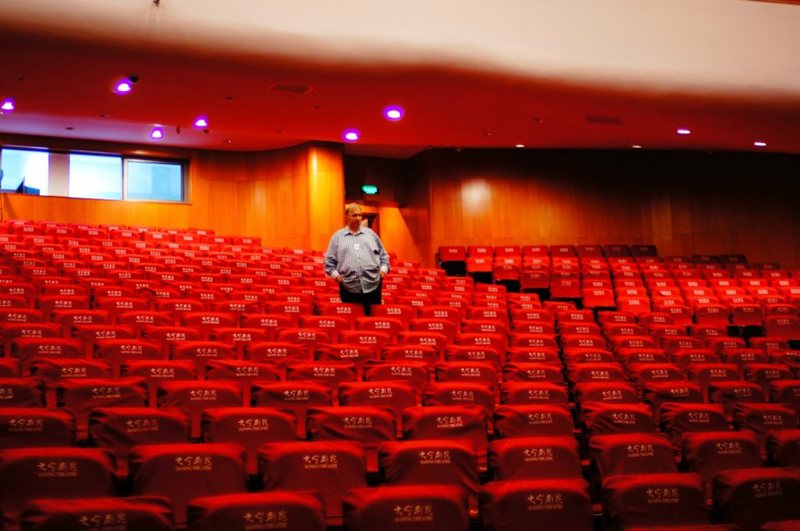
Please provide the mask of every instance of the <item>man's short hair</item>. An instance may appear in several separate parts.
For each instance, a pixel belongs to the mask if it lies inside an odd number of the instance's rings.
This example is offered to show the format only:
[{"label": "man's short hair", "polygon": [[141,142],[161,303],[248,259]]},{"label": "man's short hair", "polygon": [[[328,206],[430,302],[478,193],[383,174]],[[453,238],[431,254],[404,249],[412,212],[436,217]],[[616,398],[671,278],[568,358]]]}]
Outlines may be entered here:
[{"label": "man's short hair", "polygon": [[356,203],[350,203],[345,206],[345,216],[349,215],[352,210],[358,208],[356,209],[362,210],[362,208],[360,204]]}]

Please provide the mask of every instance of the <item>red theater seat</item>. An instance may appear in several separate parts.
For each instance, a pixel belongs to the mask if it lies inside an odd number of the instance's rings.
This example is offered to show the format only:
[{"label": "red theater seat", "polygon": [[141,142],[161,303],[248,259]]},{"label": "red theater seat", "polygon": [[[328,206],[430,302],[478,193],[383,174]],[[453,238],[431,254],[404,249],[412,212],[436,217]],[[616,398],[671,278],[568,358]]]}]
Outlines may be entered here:
[{"label": "red theater seat", "polygon": [[666,473],[668,474],[618,475],[607,478],[602,484],[602,495],[604,510],[608,524],[615,530],[627,530],[633,528],[648,528],[654,526],[693,526],[710,524],[700,476],[693,473]]},{"label": "red theater seat", "polygon": [[344,526],[349,531],[398,531],[412,528],[416,531],[468,530],[469,524],[466,495],[460,488],[437,484],[435,490],[425,486],[404,485],[402,486],[382,486],[375,488],[350,490],[343,498]]},{"label": "red theater seat", "polygon": [[173,407],[182,409],[189,415],[191,422],[191,438],[199,438],[201,434],[201,423],[204,410],[219,407],[238,407],[243,405],[243,392],[241,387],[238,383],[226,381],[215,381],[188,380],[184,381],[163,382],[158,389],[158,407]]},{"label": "red theater seat", "polygon": [[72,415],[64,411],[35,408],[0,408],[0,450],[11,448],[62,446],[72,446],[75,442],[75,423]]},{"label": "red theater seat", "polygon": [[564,478],[581,479],[581,464],[577,440],[572,436],[550,437],[535,436],[537,437],[517,437],[494,440],[489,447],[489,466],[495,480],[539,479],[544,478]]},{"label": "red theater seat", "polygon": [[54,498],[66,500],[77,498],[84,498],[112,496],[115,484],[110,455],[99,449],[64,447],[47,448],[31,447],[0,451],[0,509],[5,529],[18,529],[20,513],[28,502],[38,498]]},{"label": "red theater seat", "polygon": [[545,531],[592,531],[594,527],[589,489],[585,481],[562,479],[556,480],[539,479],[533,480],[498,481],[488,483],[480,488],[480,518],[484,531],[526,531],[530,530]]},{"label": "red theater seat", "polygon": [[766,523],[800,518],[800,476],[794,469],[770,468],[751,468],[723,471],[716,475],[713,482],[713,496],[715,513],[718,521],[737,525],[743,531],[757,531]]},{"label": "red theater seat", "polygon": [[340,406],[338,407],[310,408],[307,414],[307,431],[309,439],[321,441],[351,441],[360,444],[365,453],[367,473],[378,473],[378,446],[383,442],[395,440],[397,429],[394,414],[384,409],[367,406]]},{"label": "red theater seat", "polygon": [[762,447],[768,433],[772,431],[798,429],[798,411],[784,404],[758,403],[742,403],[736,405],[734,412],[734,421],[739,430],[747,430],[755,433]]},{"label": "red theater seat", "polygon": [[752,382],[740,381],[720,381],[709,384],[709,398],[711,402],[723,404],[728,418],[732,419],[735,406],[740,403],[762,403],[766,402],[765,394],[761,386]]},{"label": "red theater seat", "polygon": [[592,437],[589,441],[589,451],[596,470],[601,479],[620,474],[626,475],[635,474],[652,474],[678,472],[672,445],[664,435],[653,433],[629,433],[631,434],[601,435]]},{"label": "red theater seat", "polygon": [[682,439],[682,451],[684,462],[688,470],[699,473],[706,485],[706,491],[710,498],[711,492],[711,481],[719,471],[741,468],[761,467],[761,461],[758,442],[754,433],[747,431],[687,432]]},{"label": "red theater seat", "polygon": [[567,408],[560,405],[499,405],[494,413],[495,428],[499,437],[505,438],[526,437],[568,437],[573,435],[574,428],[571,413]]},{"label": "red theater seat", "polygon": [[477,462],[471,445],[464,441],[437,439],[428,440],[393,442],[384,443],[379,449],[381,470],[387,485],[450,485],[463,489],[468,495],[470,510],[475,514],[479,481]]},{"label": "red theater seat", "polygon": [[0,408],[38,408],[44,406],[44,394],[41,382],[37,379],[32,377],[13,377],[11,378],[0,378]]},{"label": "red theater seat", "polygon": [[85,358],[84,344],[80,340],[71,338],[42,337],[40,338],[20,338],[13,341],[11,351],[11,355],[19,359],[22,366],[22,370],[26,371],[27,369],[34,360],[44,358]]},{"label": "red theater seat", "polygon": [[289,382],[255,382],[252,387],[252,402],[253,406],[274,408],[286,410],[292,413],[296,417],[297,434],[299,438],[306,439],[306,413],[309,408],[319,406],[324,407],[333,405],[333,391],[329,386],[315,381],[298,380]]},{"label": "red theater seat", "polygon": [[686,433],[705,432],[724,431],[728,429],[728,425],[723,406],[719,404],[687,403],[672,402],[663,404],[660,410],[660,423],[662,431],[670,438],[674,445],[678,445]]},{"label": "red theater seat", "polygon": [[291,414],[274,408],[260,407],[222,407],[205,410],[202,417],[203,429],[203,440],[207,443],[226,443],[237,444],[245,449],[247,458],[247,472],[251,475],[258,474],[258,450],[261,445],[268,442],[297,441],[297,430],[295,417]]},{"label": "red theater seat", "polygon": [[402,347],[394,354],[410,354],[410,359],[399,358],[395,360],[394,356],[384,361],[366,362],[362,378],[366,381],[375,381],[398,380],[404,381],[419,389],[431,380],[432,371],[430,364],[424,361],[417,361],[422,357],[428,357],[428,351],[416,347]]},{"label": "red theater seat", "polygon": [[367,406],[391,410],[399,429],[403,429],[399,425],[400,415],[404,409],[421,405],[418,388],[404,381],[392,380],[377,380],[364,382],[343,382],[339,388],[339,401],[342,406]]},{"label": "red theater seat", "polygon": [[226,494],[215,496],[205,496],[191,500],[188,509],[189,528],[193,531],[210,531],[242,529],[246,530],[279,529],[310,531],[326,531],[326,523],[322,503],[318,497],[309,492],[274,491],[242,494]]},{"label": "red theater seat", "polygon": [[128,460],[132,448],[139,445],[153,444],[188,443],[190,432],[189,420],[186,414],[179,410],[137,407],[109,408],[96,408],[89,414],[89,438],[92,445],[108,450],[115,458],[115,469],[119,477],[126,478],[128,473]]},{"label": "red theater seat", "polygon": [[22,529],[33,531],[61,531],[83,529],[123,529],[127,531],[169,531],[173,529],[171,504],[166,500],[133,497],[123,498],[102,497],[64,500],[60,499],[37,499],[27,505],[21,517]]},{"label": "red theater seat", "polygon": [[177,527],[185,526],[187,519],[187,506],[189,502],[198,497],[211,495],[244,493],[246,489],[245,451],[239,446],[228,444],[159,444],[134,447],[131,452],[130,471],[132,490],[135,495],[165,497],[171,501],[174,511],[174,519]]},{"label": "red theater seat", "polygon": [[790,429],[788,430],[779,430],[768,433],[766,446],[770,464],[774,466],[783,467],[800,467],[800,429]]},{"label": "red theater seat", "polygon": [[500,401],[504,404],[514,405],[537,404],[541,405],[548,404],[567,406],[569,401],[568,390],[566,386],[561,384],[543,381],[541,382],[512,382],[503,382],[500,387]]},{"label": "red theater seat", "polygon": [[68,410],[74,415],[76,422],[76,431],[78,440],[84,440],[88,434],[89,416],[92,410],[99,407],[145,407],[147,400],[147,389],[144,379],[136,377],[126,378],[80,379],[67,379],[59,381],[56,385],[56,400],[57,406]]},{"label": "red theater seat", "polygon": [[461,440],[470,446],[479,464],[485,467],[488,443],[487,432],[487,421],[483,408],[475,405],[453,405],[449,406],[430,406],[409,408],[404,411],[402,417],[403,435],[405,440],[409,441],[430,439]]},{"label": "red theater seat", "polygon": [[633,433],[652,433],[657,431],[651,407],[645,404],[613,404],[598,402],[592,402],[583,405],[582,418],[585,428],[586,435],[590,438],[596,435],[603,435]]},{"label": "red theater seat", "polygon": [[317,492],[323,502],[327,525],[342,525],[342,499],[345,493],[354,488],[366,487],[366,473],[364,463],[364,452],[358,444],[344,441],[314,441],[310,442],[270,443],[262,446],[259,451],[260,474],[262,474],[266,490],[311,491]]}]

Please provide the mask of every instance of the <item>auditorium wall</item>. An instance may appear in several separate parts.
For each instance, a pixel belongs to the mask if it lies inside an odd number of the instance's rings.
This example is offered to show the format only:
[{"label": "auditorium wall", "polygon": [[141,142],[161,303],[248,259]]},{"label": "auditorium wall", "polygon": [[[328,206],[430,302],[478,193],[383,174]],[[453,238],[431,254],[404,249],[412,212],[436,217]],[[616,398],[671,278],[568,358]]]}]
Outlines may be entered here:
[{"label": "auditorium wall", "polygon": [[371,201],[388,203],[398,213],[389,224],[381,219],[381,231],[390,235],[407,232],[407,236],[386,243],[401,256],[413,257],[429,265],[438,246],[455,244],[542,244],[655,243],[662,255],[744,253],[750,261],[778,261],[785,268],[800,268],[800,221],[797,207],[800,158],[791,156],[735,153],[624,151],[429,150],[408,161],[398,162],[400,171],[390,172],[367,159],[358,163],[347,158],[346,169],[357,165],[373,167],[359,171],[355,177],[381,184],[381,177],[392,181],[386,187],[393,195]]},{"label": "auditorium wall", "polygon": [[[151,151],[147,155],[189,160],[188,202],[180,204],[44,197],[9,194],[3,194],[4,219],[16,219],[175,228],[211,228],[219,235],[260,236],[265,245],[294,248],[324,248],[332,231],[342,225],[342,205],[344,201],[344,179],[341,147],[337,145],[306,144],[290,149],[250,153],[174,150]],[[80,148],[97,152],[126,152],[136,147],[83,143]],[[43,143],[52,150],[61,147],[57,141]]]},{"label": "auditorium wall", "polygon": [[[655,243],[662,255],[745,253],[750,261],[778,261],[785,268],[800,268],[797,177],[800,173],[800,157],[760,154],[688,152],[535,150],[427,150],[408,160],[400,160],[345,156],[339,144],[307,144],[290,149],[249,153],[164,150],[161,155],[190,159],[189,199],[187,204],[107,201],[7,194],[3,197],[4,219],[18,218],[53,221],[183,228],[195,227],[210,228],[221,234],[260,236],[266,246],[324,249],[332,231],[343,225],[342,207],[346,200],[359,200],[380,218],[380,233],[387,247],[401,257],[434,266],[434,254],[439,245],[468,244]],[[381,188],[379,196],[363,197],[359,189],[365,181]],[[112,146],[91,146],[96,151],[111,151]]]}]

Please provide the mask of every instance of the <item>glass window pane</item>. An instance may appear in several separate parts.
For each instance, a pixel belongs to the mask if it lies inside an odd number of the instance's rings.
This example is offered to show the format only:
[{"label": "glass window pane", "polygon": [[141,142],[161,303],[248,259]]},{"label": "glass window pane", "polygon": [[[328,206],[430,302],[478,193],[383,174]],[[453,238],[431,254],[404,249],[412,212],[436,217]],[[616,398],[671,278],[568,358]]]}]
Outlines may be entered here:
[{"label": "glass window pane", "polygon": [[79,154],[70,154],[69,186],[69,197],[101,199],[122,199],[122,157]]},{"label": "glass window pane", "polygon": [[182,201],[183,197],[182,164],[132,160],[128,160],[127,165],[127,198],[141,200],[178,201]]},{"label": "glass window pane", "polygon": [[49,152],[41,151],[10,149],[2,149],[2,165],[3,175],[1,189],[8,191],[16,191],[22,184],[29,189],[28,193],[34,193],[30,189],[37,189],[41,195],[47,195],[48,191],[49,159]]}]

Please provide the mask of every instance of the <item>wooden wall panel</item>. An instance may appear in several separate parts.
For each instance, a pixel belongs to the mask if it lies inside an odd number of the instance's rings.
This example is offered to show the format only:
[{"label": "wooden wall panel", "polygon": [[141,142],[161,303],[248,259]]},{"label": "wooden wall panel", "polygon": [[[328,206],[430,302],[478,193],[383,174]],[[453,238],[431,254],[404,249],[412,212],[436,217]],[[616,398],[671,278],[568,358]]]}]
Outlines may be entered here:
[{"label": "wooden wall panel", "polygon": [[[177,228],[212,228],[217,234],[258,236],[266,246],[278,247],[323,249],[331,233],[341,225],[343,204],[343,167],[341,149],[337,146],[320,146],[311,144],[280,151],[247,153],[227,152],[174,152],[173,157],[190,157],[189,202],[185,204],[113,201],[30,196],[4,194],[4,219],[18,218],[22,219]],[[311,174],[310,162],[318,159],[315,174]]]},{"label": "wooden wall panel", "polygon": [[777,261],[787,268],[800,268],[800,220],[796,180],[800,172],[800,157],[764,154],[664,152],[518,151],[429,150],[409,162],[397,162],[405,181],[396,187],[397,175],[386,169],[386,163],[376,165],[364,160],[346,163],[382,186],[382,175],[388,175],[396,195],[379,199],[378,204],[397,205],[401,216],[382,216],[381,229],[401,257],[419,257],[423,264],[433,265],[435,251],[440,245],[475,244],[560,244],[655,243],[662,255],[721,254],[745,254],[751,262]]},{"label": "wooden wall panel", "polygon": [[326,249],[333,231],[344,225],[344,167],[341,149],[337,146],[325,146],[315,145],[310,148],[308,154],[308,204],[309,222],[308,247],[321,250]]},{"label": "wooden wall panel", "polygon": [[431,246],[458,244],[656,243],[661,254],[746,254],[750,261],[778,261],[785,267],[800,267],[800,220],[797,214],[795,177],[800,169],[800,158],[752,154],[661,153],[535,152],[523,153],[493,152],[429,152],[421,178],[430,181]]}]

